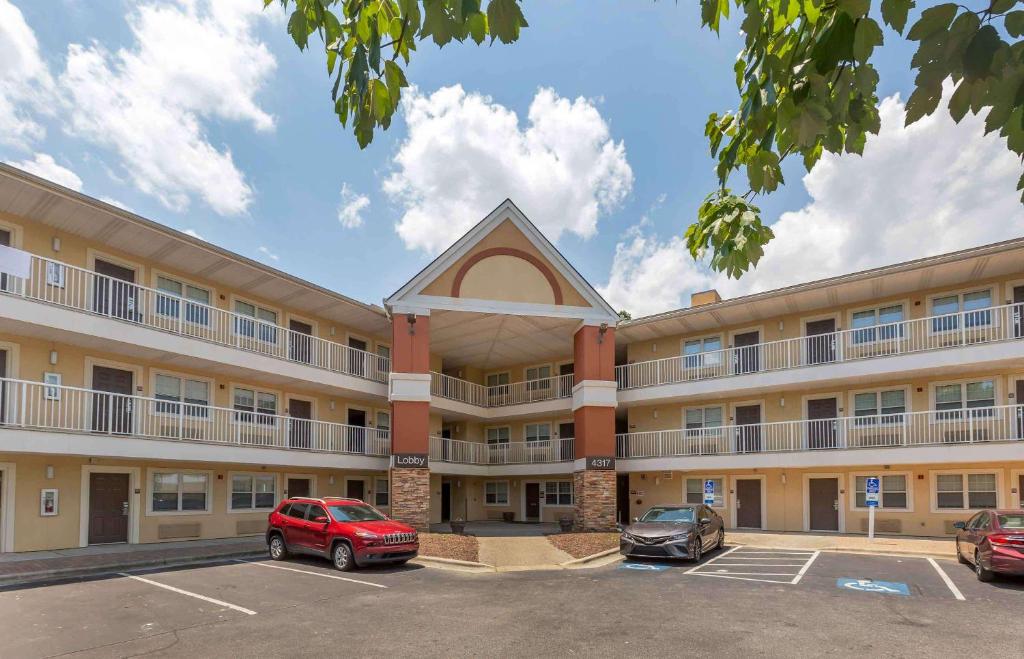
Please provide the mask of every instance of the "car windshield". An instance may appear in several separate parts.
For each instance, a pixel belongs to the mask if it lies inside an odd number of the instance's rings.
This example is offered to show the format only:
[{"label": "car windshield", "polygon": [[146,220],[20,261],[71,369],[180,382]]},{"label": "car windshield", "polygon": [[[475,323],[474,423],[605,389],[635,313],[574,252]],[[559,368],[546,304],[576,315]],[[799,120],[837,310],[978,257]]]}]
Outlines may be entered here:
[{"label": "car windshield", "polygon": [[384,515],[370,506],[363,504],[338,504],[329,506],[330,513],[335,520],[340,522],[355,521],[378,521],[387,519]]},{"label": "car windshield", "polygon": [[694,520],[694,509],[690,508],[667,508],[657,507],[649,510],[640,520],[644,522],[663,522],[692,523]]},{"label": "car windshield", "polygon": [[1010,529],[1024,529],[1024,514],[1002,514],[998,516],[999,525],[1003,528]]}]

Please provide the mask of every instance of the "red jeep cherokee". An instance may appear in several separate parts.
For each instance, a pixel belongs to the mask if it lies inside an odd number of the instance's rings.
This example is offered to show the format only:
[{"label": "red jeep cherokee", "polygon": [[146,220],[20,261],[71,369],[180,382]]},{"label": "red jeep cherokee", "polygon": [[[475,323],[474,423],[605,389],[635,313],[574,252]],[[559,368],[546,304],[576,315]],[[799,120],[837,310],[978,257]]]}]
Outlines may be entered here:
[{"label": "red jeep cherokee", "polygon": [[269,525],[266,536],[270,557],[275,560],[283,560],[291,553],[302,553],[330,558],[338,570],[347,571],[353,567],[379,563],[402,564],[418,554],[418,535],[412,527],[392,520],[371,506],[357,499],[328,497],[322,498],[295,497],[284,500],[269,516]]}]

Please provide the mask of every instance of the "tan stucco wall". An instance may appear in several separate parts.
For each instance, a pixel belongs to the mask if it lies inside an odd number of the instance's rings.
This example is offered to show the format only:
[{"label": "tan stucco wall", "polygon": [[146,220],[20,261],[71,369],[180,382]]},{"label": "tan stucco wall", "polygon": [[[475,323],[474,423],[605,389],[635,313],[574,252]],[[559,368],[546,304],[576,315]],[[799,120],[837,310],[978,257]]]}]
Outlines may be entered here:
[{"label": "tan stucco wall", "polygon": [[[547,482],[562,481],[571,482],[571,474],[548,476],[526,477],[492,478],[457,476],[445,476],[434,474],[431,478],[431,519],[433,524],[441,521],[441,504],[442,482],[451,482],[452,504],[452,518],[473,521],[500,519],[503,512],[514,512],[516,521],[523,521],[525,508],[524,495],[526,482],[537,482],[543,484]],[[489,481],[509,481],[509,505],[485,505],[485,484]],[[572,506],[548,506],[543,504],[545,495],[541,494],[541,522],[556,522],[562,515],[572,515]]]}]

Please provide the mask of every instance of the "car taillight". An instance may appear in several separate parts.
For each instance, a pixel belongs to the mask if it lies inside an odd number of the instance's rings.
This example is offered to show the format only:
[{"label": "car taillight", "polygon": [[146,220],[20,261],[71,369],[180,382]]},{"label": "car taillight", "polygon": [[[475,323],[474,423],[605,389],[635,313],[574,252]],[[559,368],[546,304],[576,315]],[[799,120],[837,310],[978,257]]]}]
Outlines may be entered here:
[{"label": "car taillight", "polygon": [[1000,533],[998,534],[992,534],[988,536],[988,539],[991,544],[997,546],[1024,547],[1024,535],[1013,535]]}]

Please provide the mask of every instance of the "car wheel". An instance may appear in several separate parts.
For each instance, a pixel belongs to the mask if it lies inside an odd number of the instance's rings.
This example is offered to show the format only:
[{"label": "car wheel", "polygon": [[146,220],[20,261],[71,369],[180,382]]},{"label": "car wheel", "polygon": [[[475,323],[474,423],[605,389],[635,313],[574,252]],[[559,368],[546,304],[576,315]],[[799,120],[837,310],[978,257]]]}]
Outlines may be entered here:
[{"label": "car wheel", "polygon": [[960,545],[958,539],[956,542],[956,556],[959,563],[967,565],[969,562],[963,555],[961,551]]},{"label": "car wheel", "polygon": [[992,582],[995,578],[995,573],[991,570],[984,568],[981,561],[980,552],[976,551],[974,558],[974,567],[978,580],[982,582]]},{"label": "car wheel", "polygon": [[725,536],[724,529],[719,531],[719,533],[716,548],[720,550],[724,549],[725,543]]},{"label": "car wheel", "polygon": [[271,559],[279,561],[288,558],[288,551],[285,543],[283,539],[279,534],[275,534],[271,538],[269,545],[269,554]]},{"label": "car wheel", "polygon": [[334,567],[340,571],[350,571],[354,564],[352,552],[348,544],[344,542],[338,542],[335,546],[332,552],[332,558]]},{"label": "car wheel", "polygon": [[694,542],[694,546],[691,552],[691,560],[696,563],[700,562],[702,557],[703,549],[703,541],[699,535]]}]

